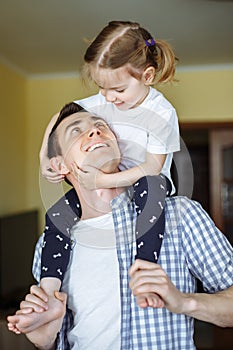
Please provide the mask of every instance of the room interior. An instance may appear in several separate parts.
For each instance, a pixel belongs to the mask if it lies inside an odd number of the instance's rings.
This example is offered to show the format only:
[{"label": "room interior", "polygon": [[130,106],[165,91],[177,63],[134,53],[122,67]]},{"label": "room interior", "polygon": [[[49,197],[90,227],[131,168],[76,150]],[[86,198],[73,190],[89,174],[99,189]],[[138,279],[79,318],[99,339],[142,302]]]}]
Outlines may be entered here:
[{"label": "room interior", "polygon": [[[53,52],[47,47],[40,46],[42,42],[26,40],[28,31],[33,31],[38,23],[33,26],[36,16],[26,23],[27,11],[18,11],[16,2],[12,1],[16,8],[12,13],[11,32],[9,27],[0,29],[5,33],[14,34],[14,40],[20,44],[20,35],[25,34],[25,47],[21,44],[24,55],[14,52],[13,42],[0,48],[0,113],[1,121],[0,136],[1,168],[0,181],[1,191],[0,212],[0,250],[12,251],[9,245],[3,247],[3,232],[14,232],[14,228],[5,229],[8,216],[17,220],[21,214],[33,213],[29,231],[33,235],[33,240],[24,239],[23,251],[32,251],[35,240],[43,230],[45,212],[66,190],[67,186],[50,184],[41,176],[39,166],[39,152],[44,131],[51,117],[67,102],[93,94],[98,90],[94,85],[83,85],[79,70],[69,60],[71,53],[70,47],[60,47]],[[205,6],[206,12],[199,18],[203,31],[214,27],[214,18],[210,13],[216,5],[220,23],[227,22],[226,28],[230,33],[227,37],[224,33],[229,49],[225,51],[221,47],[221,37],[216,48],[216,59],[213,61],[213,49],[210,42],[215,40],[214,33],[200,43],[210,49],[208,54],[201,56],[201,46],[198,55],[185,56],[186,51],[191,50],[192,38],[185,37],[184,28],[180,28],[178,22],[170,35],[176,48],[176,39],[181,49],[176,51],[180,59],[176,75],[177,81],[171,85],[157,87],[176,108],[179,119],[183,150],[175,155],[172,171],[178,195],[186,195],[200,202],[233,245],[233,100],[232,96],[233,86],[233,54],[232,50],[233,28],[228,22],[229,12],[233,10],[232,1],[222,1],[226,7],[222,10],[220,2],[198,0],[199,6]],[[162,13],[168,14],[169,8],[176,2],[179,12],[182,5],[192,18],[191,8],[181,0],[165,1],[148,1],[148,8],[142,8],[138,2],[129,1],[131,7],[126,6],[126,11],[118,12],[114,4],[112,9],[103,1],[102,5],[107,7],[106,13],[96,19],[96,27],[92,28],[81,21],[80,28],[81,34],[77,41],[81,42],[79,50],[73,53],[73,61],[82,63],[81,58],[85,50],[82,38],[86,30],[90,37],[110,20],[116,18],[136,20],[147,27],[146,15],[150,20],[150,26],[153,32],[154,24],[149,14],[152,6],[155,11],[161,8]],[[233,329],[221,329],[202,322],[196,322],[195,338],[198,350],[217,350],[232,349],[233,337]],[[9,306],[6,310],[1,304],[0,348],[4,350],[18,349],[29,350],[34,348],[21,336],[16,336],[6,331],[5,316],[14,305]],[[69,18],[61,2],[57,1],[58,10],[53,13],[52,9],[35,5],[42,25],[41,15],[45,16],[45,25],[52,24],[55,18],[66,24]],[[0,13],[5,13],[10,18],[10,12],[0,4]],[[165,26],[159,29],[161,36],[168,36]],[[71,35],[72,26],[68,26],[66,34]],[[183,47],[178,39],[183,32]],[[3,283],[3,274],[0,274],[0,289]],[[63,41],[63,33],[55,34]],[[87,19],[86,6],[82,10]],[[195,36],[195,28],[188,33]],[[58,60],[59,51],[62,52],[62,59]],[[154,17],[159,21],[159,15],[154,12]],[[212,21],[209,28],[208,13]],[[24,5],[32,6],[26,0]],[[32,255],[28,254],[28,259],[32,260]],[[51,46],[54,37],[50,36]],[[94,16],[93,7],[90,16]],[[1,264],[5,265],[2,257]],[[131,13],[132,6],[135,12]]]}]

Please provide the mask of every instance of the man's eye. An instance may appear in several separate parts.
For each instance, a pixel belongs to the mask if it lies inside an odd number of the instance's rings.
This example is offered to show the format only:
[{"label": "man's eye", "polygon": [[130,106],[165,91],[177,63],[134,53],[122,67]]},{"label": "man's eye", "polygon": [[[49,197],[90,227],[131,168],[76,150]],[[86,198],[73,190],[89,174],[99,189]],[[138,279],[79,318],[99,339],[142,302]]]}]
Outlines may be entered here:
[{"label": "man's eye", "polygon": [[96,122],[95,125],[97,127],[105,127],[105,123],[104,123],[100,121],[101,122]]},{"label": "man's eye", "polygon": [[77,128],[72,129],[72,134],[75,134],[80,133],[80,128],[75,127]]}]

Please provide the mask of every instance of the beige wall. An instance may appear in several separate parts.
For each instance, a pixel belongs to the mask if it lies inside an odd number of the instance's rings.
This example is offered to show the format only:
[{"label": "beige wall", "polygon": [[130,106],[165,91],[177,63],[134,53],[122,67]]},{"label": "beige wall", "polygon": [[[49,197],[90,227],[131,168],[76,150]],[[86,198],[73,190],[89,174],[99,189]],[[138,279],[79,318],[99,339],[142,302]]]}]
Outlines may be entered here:
[{"label": "beige wall", "polygon": [[27,127],[26,112],[26,96],[27,98],[26,87],[27,83],[25,78],[0,63],[0,119],[1,123],[0,132],[0,157],[1,161],[0,180],[0,215],[11,213],[18,211],[23,210],[27,207],[27,194],[28,190],[26,168],[28,162],[26,148],[28,131]]},{"label": "beige wall", "polygon": [[167,86],[161,89],[169,100],[171,101],[176,108],[180,122],[204,122],[213,121],[217,122],[222,121],[233,121],[233,100],[232,96],[233,86],[233,68],[231,69],[211,70],[210,68],[205,70],[181,71],[177,73],[177,78],[179,81],[173,86]]},{"label": "beige wall", "polygon": [[[94,89],[87,91],[78,77],[53,77],[23,78],[6,67],[0,65],[0,85],[1,91],[0,98],[1,136],[1,159],[3,159],[3,169],[7,169],[7,175],[1,171],[1,202],[0,213],[36,207],[40,209],[42,226],[45,209],[65,191],[61,185],[51,185],[39,177],[39,160],[38,156],[44,131],[52,115],[56,113],[64,104],[77,98],[81,98],[95,92]],[[211,69],[187,71],[181,71],[177,73],[178,83],[172,86],[167,86],[160,89],[177,109],[180,121],[192,122],[209,121],[233,121],[233,101],[232,97],[233,85],[233,67],[229,69]],[[8,133],[11,137],[9,141]]]}]

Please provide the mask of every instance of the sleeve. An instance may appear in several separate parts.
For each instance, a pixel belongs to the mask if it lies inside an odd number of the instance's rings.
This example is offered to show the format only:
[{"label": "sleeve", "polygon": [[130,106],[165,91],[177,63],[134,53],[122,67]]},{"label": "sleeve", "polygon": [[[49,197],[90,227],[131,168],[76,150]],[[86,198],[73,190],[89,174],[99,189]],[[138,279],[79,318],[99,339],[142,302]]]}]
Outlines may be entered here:
[{"label": "sleeve", "polygon": [[88,111],[96,113],[97,115],[101,115],[102,107],[102,106],[106,104],[106,101],[103,95],[100,92],[96,94],[79,100],[75,100],[74,102],[80,105],[85,109]]},{"label": "sleeve", "polygon": [[149,134],[147,151],[154,154],[166,154],[175,152],[180,150],[180,138],[179,131],[178,118],[175,109],[171,107],[170,109],[167,109],[159,113],[152,112],[148,112],[150,115],[148,119],[150,122],[148,126]]},{"label": "sleeve", "polygon": [[56,350],[69,350],[71,349],[68,341],[67,335],[70,328],[72,327],[73,323],[73,316],[71,310],[69,310],[68,307],[63,321],[62,327],[60,331],[57,336],[56,343]]},{"label": "sleeve", "polygon": [[33,262],[32,271],[34,277],[37,282],[38,284],[40,280],[41,270],[41,259],[42,249],[44,238],[44,232],[39,238],[35,247]]},{"label": "sleeve", "polygon": [[183,234],[182,238],[183,248],[185,251],[187,263],[192,274],[202,282],[204,290],[211,293],[223,290],[233,285],[233,249],[226,237],[215,225],[209,216],[203,209],[200,204],[194,201],[190,201],[188,206],[183,213],[182,228]]}]

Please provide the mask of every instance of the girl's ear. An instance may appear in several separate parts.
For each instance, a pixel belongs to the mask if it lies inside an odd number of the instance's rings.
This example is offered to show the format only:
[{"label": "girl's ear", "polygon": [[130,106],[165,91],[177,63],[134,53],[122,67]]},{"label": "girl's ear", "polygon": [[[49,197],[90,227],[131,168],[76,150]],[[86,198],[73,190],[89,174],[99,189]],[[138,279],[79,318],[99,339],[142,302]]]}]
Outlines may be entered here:
[{"label": "girl's ear", "polygon": [[63,161],[63,158],[61,156],[57,156],[50,159],[50,164],[52,169],[57,173],[62,175],[66,175],[70,172],[68,168],[66,166]]},{"label": "girl's ear", "polygon": [[155,76],[155,68],[152,66],[150,66],[146,68],[143,73],[143,77],[145,85],[149,85],[153,83]]}]

